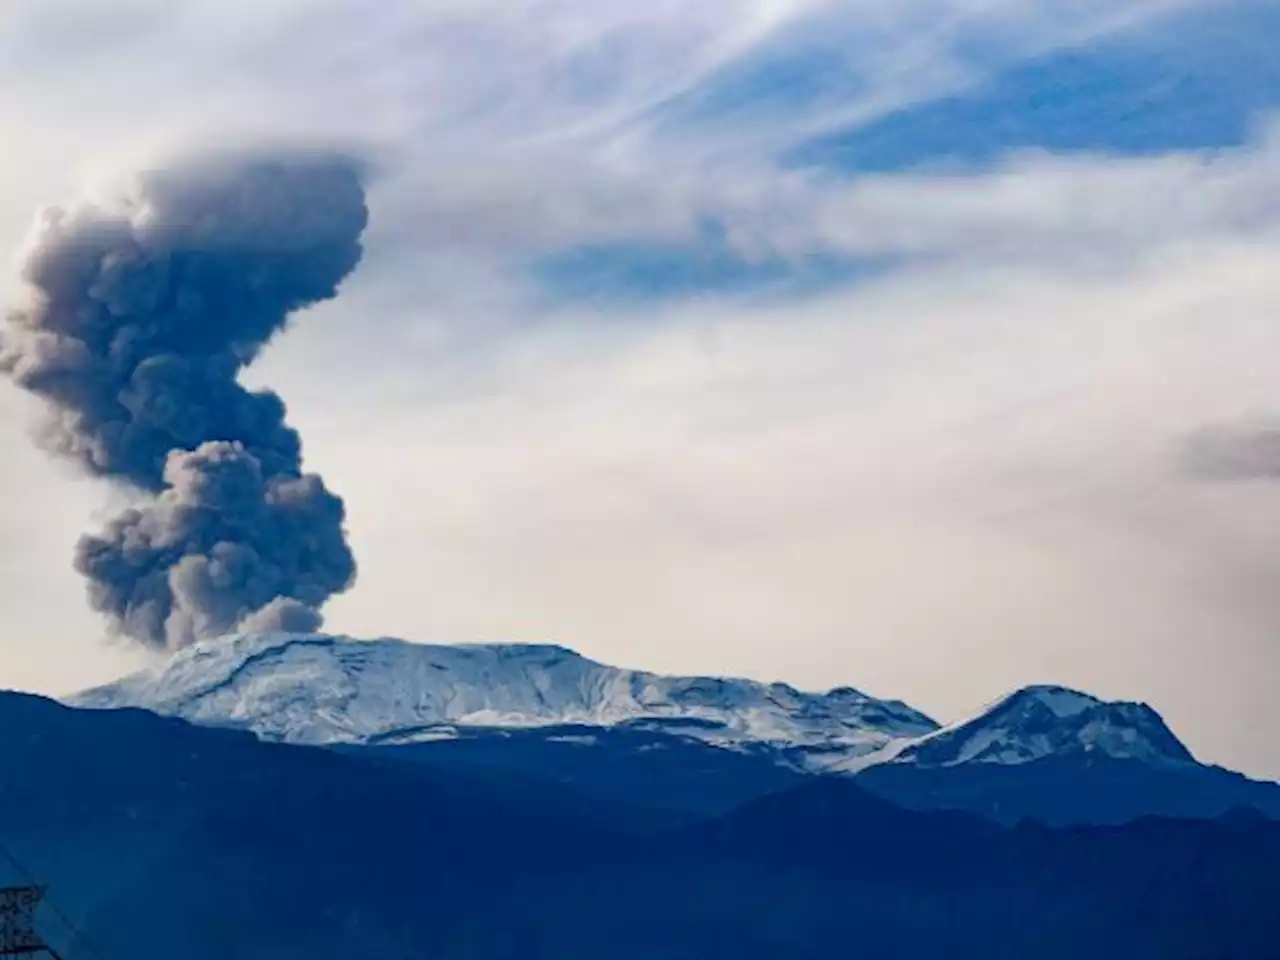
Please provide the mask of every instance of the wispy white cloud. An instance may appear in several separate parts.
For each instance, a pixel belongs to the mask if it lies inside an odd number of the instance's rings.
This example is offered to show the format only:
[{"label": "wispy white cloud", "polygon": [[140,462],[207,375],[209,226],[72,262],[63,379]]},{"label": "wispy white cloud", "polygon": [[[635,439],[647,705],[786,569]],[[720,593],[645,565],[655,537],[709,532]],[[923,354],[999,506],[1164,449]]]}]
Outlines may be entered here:
[{"label": "wispy white cloud", "polygon": [[[806,130],[863,117],[981,79],[983,69],[1185,6],[1186,0],[1074,4],[1063,8],[989,0],[863,0],[851,5],[819,0],[713,0],[695,5],[671,2],[637,5],[560,0],[460,3],[431,0],[373,7],[334,0],[262,4],[197,2],[176,7],[143,1],[45,0],[10,5],[0,27],[0,125],[12,132],[8,160],[18,184],[68,191],[73,181],[131,167],[192,145],[231,139],[304,138],[344,141],[377,157],[385,168],[383,229],[430,235],[435,227],[459,243],[528,252],[633,229],[642,237],[686,234],[716,195],[732,204],[734,190],[758,193],[774,174],[773,155]],[[691,132],[658,125],[663,107],[771,46],[802,51],[817,42],[838,46],[850,65],[846,76],[815,100],[772,117],[750,113],[748,138],[707,121]]]},{"label": "wispy white cloud", "polygon": [[1158,247],[1222,237],[1270,237],[1280,225],[1280,139],[1270,133],[1243,151],[1190,153],[1138,158],[1119,158],[1096,155],[1065,159],[1041,152],[1017,154],[992,169],[956,174],[877,175],[846,182],[802,174],[770,176],[742,189],[734,200],[714,199],[707,208],[723,212],[732,236],[744,250],[761,255],[800,255],[817,250],[856,256],[905,255],[1059,262],[1084,256],[1092,260],[1145,252]]}]

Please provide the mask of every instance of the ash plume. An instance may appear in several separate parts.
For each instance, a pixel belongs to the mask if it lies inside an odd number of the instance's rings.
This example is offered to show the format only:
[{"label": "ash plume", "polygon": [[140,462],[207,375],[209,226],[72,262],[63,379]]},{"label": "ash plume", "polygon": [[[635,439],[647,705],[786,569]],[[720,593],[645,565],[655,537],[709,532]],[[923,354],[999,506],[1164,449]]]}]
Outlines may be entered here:
[{"label": "ash plume", "polygon": [[83,206],[44,212],[21,268],[29,302],[11,313],[0,346],[0,372],[47,403],[48,415],[37,437],[48,450],[143,494],[141,501],[77,544],[74,567],[88,578],[90,603],[109,618],[113,630],[154,648],[173,648],[236,628],[316,630],[324,601],[352,584],[356,567],[345,536],[343,502],[314,474],[303,473],[300,437],[286,422],[286,406],[275,392],[242,387],[237,376],[299,309],[335,297],[339,285],[360,261],[367,210],[359,165],[345,157],[292,154],[230,158],[191,163],[139,176],[135,194],[116,207]]}]

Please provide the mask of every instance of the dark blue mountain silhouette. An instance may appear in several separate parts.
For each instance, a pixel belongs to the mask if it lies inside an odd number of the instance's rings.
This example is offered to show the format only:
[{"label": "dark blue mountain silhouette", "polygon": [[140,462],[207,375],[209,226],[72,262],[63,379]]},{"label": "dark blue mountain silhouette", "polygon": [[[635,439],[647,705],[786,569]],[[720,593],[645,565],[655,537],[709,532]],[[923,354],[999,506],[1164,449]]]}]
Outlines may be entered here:
[{"label": "dark blue mountain silhouette", "polygon": [[[453,960],[668,957],[823,958],[855,952],[887,957],[1113,957],[1136,958],[1265,957],[1276,941],[1280,825],[1243,813],[1209,821],[1143,820],[1120,827],[1058,830],[1028,824],[1012,829],[964,813],[912,812],[869,794],[849,779],[819,778],[753,799],[727,814],[691,819],[577,790],[531,771],[401,762],[378,755],[261,743],[246,734],[199,728],[136,711],[79,712],[39,698],[0,694],[0,834],[108,958],[408,957]],[[48,933],[70,960],[92,956],[47,917]]]},{"label": "dark blue mountain silhouette", "polygon": [[857,777],[859,784],[899,804],[918,809],[964,810],[1011,824],[1027,818],[1058,826],[1078,824],[1117,824],[1157,814],[1172,817],[1213,818],[1239,808],[1252,808],[1273,818],[1280,818],[1280,785],[1249,779],[1237,773],[1206,765],[1165,768],[1126,759],[1051,756],[1024,765],[972,764],[930,769],[908,765],[885,765],[868,769]]},{"label": "dark blue mountain silhouette", "polygon": [[[347,747],[356,754],[371,752],[381,757],[501,779],[517,775],[557,784],[589,796],[687,815],[720,814],[759,796],[810,780],[790,767],[787,749],[762,746],[750,752],[727,751],[687,738],[628,728],[555,727],[518,730],[470,731],[456,739],[389,747]],[[1237,773],[1206,764],[1163,766],[1085,754],[1068,754],[1020,764],[974,763],[937,767],[912,764],[874,765],[856,776],[860,787],[911,810],[961,810],[1011,825],[1028,818],[1056,826],[1118,824],[1148,816],[1214,818],[1236,808],[1250,808],[1280,820],[1280,784],[1251,780]]]}]

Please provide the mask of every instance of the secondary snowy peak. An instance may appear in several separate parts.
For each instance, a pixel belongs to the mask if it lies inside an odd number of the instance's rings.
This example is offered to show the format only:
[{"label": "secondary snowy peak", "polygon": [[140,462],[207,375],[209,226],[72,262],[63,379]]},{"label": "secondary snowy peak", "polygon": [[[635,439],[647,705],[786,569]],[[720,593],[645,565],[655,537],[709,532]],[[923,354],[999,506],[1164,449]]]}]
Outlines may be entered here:
[{"label": "secondary snowy peak", "polygon": [[1195,764],[1194,758],[1153,709],[1143,703],[1107,702],[1074,690],[1044,685],[1027,687],[1006,696],[972,719],[944,727],[910,742],[902,742],[887,747],[885,761],[931,767],[947,767],[973,763],[1017,765],[1052,756],[1104,757],[1162,765]]},{"label": "secondary snowy peak", "polygon": [[872,753],[895,741],[936,731],[937,723],[900,702],[878,700],[847,687],[820,694],[741,679],[666,676],[606,666],[560,646],[511,644],[427,645],[388,639],[365,641],[326,635],[263,634],[234,636],[185,648],[161,666],[70,698],[73,705],[92,708],[139,707],[206,725],[245,728],[266,739],[315,744],[391,742],[449,736],[461,728],[501,728],[573,725],[650,727],[724,746],[758,743],[813,750],[814,765]]}]

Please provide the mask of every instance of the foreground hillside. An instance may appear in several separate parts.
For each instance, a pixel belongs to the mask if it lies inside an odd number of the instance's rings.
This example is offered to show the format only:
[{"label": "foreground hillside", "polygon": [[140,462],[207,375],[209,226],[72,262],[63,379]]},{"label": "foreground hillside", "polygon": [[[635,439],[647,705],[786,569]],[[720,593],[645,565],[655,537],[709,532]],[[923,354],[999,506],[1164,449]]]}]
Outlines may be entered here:
[{"label": "foreground hillside", "polygon": [[[1280,933],[1274,902],[1279,892],[1280,826],[1244,812],[1214,821],[1147,820],[1109,828],[1005,827],[960,813],[912,812],[871,796],[847,778],[818,777],[749,801],[728,813],[692,819],[575,791],[533,776],[490,768],[472,773],[331,750],[262,742],[247,734],[192,726],[139,711],[77,711],[37,697],[0,695],[1,826],[5,843],[41,878],[106,958],[308,957],[468,958],[823,957],[861,953],[883,957],[1191,958],[1267,956]],[[45,926],[68,960],[91,957],[48,917]]]}]

